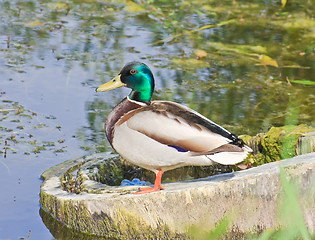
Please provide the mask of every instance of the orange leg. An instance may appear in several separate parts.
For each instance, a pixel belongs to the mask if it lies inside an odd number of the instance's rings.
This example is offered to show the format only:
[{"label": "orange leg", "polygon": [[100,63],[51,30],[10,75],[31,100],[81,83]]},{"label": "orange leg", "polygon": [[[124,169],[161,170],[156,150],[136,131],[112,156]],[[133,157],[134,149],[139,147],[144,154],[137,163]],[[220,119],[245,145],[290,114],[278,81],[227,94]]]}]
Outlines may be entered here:
[{"label": "orange leg", "polygon": [[163,172],[160,168],[156,174],[156,178],[155,180],[154,187],[152,188],[140,188],[140,191],[138,192],[133,193],[135,194],[140,194],[153,192],[161,190],[164,190],[164,187],[161,186],[161,180]]}]

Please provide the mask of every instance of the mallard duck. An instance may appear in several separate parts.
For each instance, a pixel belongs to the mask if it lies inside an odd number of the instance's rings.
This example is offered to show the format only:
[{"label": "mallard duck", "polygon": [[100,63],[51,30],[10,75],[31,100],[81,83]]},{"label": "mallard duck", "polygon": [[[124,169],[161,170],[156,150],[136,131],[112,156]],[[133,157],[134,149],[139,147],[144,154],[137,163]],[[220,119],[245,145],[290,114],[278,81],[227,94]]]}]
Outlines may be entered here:
[{"label": "mallard duck", "polygon": [[113,148],[125,159],[133,164],[152,171],[156,174],[155,184],[153,188],[145,188],[136,193],[146,193],[158,191],[164,189],[161,184],[161,179],[163,172],[177,168],[191,165],[200,166],[211,165],[214,163],[218,163],[226,165],[232,165],[243,161],[251,150],[242,140],[222,127],[193,110],[187,107],[177,103],[169,101],[150,101],[154,90],[154,78],[150,69],[146,64],[138,62],[132,62],[125,65],[117,76],[110,81],[102,85],[95,90],[101,92],[110,90],[121,87],[127,87],[132,89],[130,94],[126,97],[111,111],[106,120],[105,125],[105,130],[107,138]]}]

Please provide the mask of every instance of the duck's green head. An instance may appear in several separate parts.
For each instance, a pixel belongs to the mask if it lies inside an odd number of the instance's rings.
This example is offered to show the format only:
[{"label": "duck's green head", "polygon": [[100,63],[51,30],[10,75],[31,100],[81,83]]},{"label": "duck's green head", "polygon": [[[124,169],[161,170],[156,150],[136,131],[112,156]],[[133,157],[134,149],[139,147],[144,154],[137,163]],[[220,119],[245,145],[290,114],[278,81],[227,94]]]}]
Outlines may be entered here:
[{"label": "duck's green head", "polygon": [[132,62],[125,65],[117,76],[110,81],[102,85],[96,89],[97,92],[101,92],[111,90],[116,88],[125,86],[132,89],[131,94],[130,92],[129,98],[133,100],[142,102],[149,103],[151,99],[154,88],[154,78],[152,73],[148,66],[143,63],[137,62]]}]

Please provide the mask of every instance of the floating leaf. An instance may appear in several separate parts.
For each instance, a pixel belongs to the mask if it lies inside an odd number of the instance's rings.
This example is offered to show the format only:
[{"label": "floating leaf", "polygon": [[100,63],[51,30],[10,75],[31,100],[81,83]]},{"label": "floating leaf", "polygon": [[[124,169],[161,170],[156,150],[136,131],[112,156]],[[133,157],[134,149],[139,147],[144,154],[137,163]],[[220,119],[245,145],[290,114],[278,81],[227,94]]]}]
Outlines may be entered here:
[{"label": "floating leaf", "polygon": [[23,46],[22,45],[18,43],[12,42],[12,45],[17,48],[22,48]]},{"label": "floating leaf", "polygon": [[250,162],[248,163],[245,164],[245,163],[238,164],[237,167],[243,170],[251,167],[251,163]]},{"label": "floating leaf", "polygon": [[135,13],[144,12],[145,10],[145,8],[140,5],[136,3],[131,1],[127,1],[126,4],[126,10],[129,12],[137,12]]},{"label": "floating leaf", "polygon": [[267,65],[271,66],[278,67],[278,65],[277,61],[266,55],[260,55],[259,58],[260,64],[256,64],[258,65],[262,65],[266,66]]},{"label": "floating leaf", "polygon": [[305,69],[309,69],[312,67],[302,66],[301,66],[297,64],[295,65],[285,65],[280,67],[285,68],[292,68]]},{"label": "floating leaf", "polygon": [[290,82],[301,84],[310,85],[315,85],[315,82],[314,81],[306,80],[290,80]]},{"label": "floating leaf", "polygon": [[197,57],[202,58],[207,56],[207,52],[203,50],[197,49],[197,51],[196,49],[194,53]]},{"label": "floating leaf", "polygon": [[27,25],[29,25],[31,27],[36,26],[40,26],[45,25],[43,22],[36,20],[35,21],[27,23]]},{"label": "floating leaf", "polygon": [[209,67],[209,63],[205,62],[201,60],[199,60],[192,58],[186,58],[182,59],[183,58],[179,59],[172,59],[171,62],[177,66],[177,67],[191,69],[196,69],[200,68]]},{"label": "floating leaf", "polygon": [[57,11],[60,10],[65,10],[69,11],[70,9],[70,8],[69,4],[61,2],[57,2],[55,3],[49,3],[48,7]]},{"label": "floating leaf", "polygon": [[208,46],[222,52],[223,53],[231,52],[239,54],[251,56],[258,57],[263,54],[267,53],[267,49],[264,47],[257,45],[259,46],[246,45],[234,44],[230,44],[219,42],[212,42],[212,41],[207,43]]},{"label": "floating leaf", "polygon": [[[184,35],[188,35],[192,33],[207,29],[212,28],[214,28],[220,26],[226,25],[238,21],[234,19],[231,19],[226,21],[221,22],[218,24],[209,24],[189,31],[185,31],[185,33],[179,34],[172,36],[171,40],[178,38]],[[168,42],[170,38],[169,36],[168,38],[154,42],[152,45],[155,45],[161,43]]]},{"label": "floating leaf", "polygon": [[282,6],[280,7],[284,8],[287,2],[287,0],[281,0],[281,4]]}]

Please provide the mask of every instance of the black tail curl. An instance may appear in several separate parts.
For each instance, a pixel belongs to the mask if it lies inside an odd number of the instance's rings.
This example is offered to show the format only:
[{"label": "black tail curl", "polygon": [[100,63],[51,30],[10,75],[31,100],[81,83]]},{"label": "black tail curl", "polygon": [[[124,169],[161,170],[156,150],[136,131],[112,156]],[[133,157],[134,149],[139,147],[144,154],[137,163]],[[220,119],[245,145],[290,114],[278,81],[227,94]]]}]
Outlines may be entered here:
[{"label": "black tail curl", "polygon": [[232,137],[230,139],[232,140],[231,144],[235,145],[242,148],[243,147],[245,146],[245,142],[240,138],[233,134],[229,135]]}]

